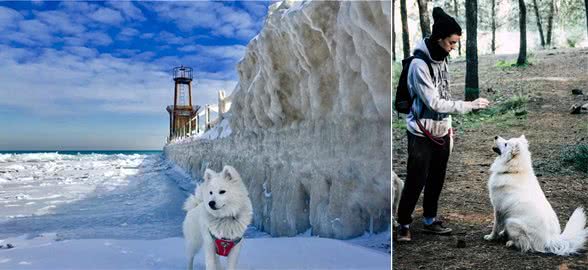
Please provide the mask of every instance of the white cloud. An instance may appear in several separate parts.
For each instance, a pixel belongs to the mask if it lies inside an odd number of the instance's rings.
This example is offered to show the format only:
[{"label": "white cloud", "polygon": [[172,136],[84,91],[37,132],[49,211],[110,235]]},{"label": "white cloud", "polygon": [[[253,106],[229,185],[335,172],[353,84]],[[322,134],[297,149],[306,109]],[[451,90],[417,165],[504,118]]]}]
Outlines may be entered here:
[{"label": "white cloud", "polygon": [[119,40],[127,41],[132,39],[136,36],[140,34],[141,33],[137,30],[133,28],[128,27],[124,27],[119,33],[117,37],[118,41]]},{"label": "white cloud", "polygon": [[195,38],[193,37],[188,37],[188,38],[176,35],[167,31],[162,31],[154,38],[158,41],[165,44],[180,45],[182,45],[194,43]]},{"label": "white cloud", "polygon": [[[118,58],[108,54],[102,54],[89,58],[96,51],[81,47],[68,47],[61,51],[53,49],[44,49],[38,56],[30,57],[25,50],[0,45],[0,79],[3,83],[0,87],[0,106],[18,107],[34,114],[44,115],[121,113],[146,114],[165,114],[165,107],[173,102],[173,83],[170,72],[160,70],[161,65],[139,62],[134,59]],[[223,89],[230,92],[236,84],[236,80],[224,79],[221,71],[218,75],[201,73],[193,82],[193,104],[209,104],[216,103],[218,89]],[[95,104],[89,108],[88,104]]]},{"label": "white cloud", "polygon": [[136,55],[139,54],[140,50],[134,49],[117,49],[116,52],[119,55],[126,57],[131,57]]},{"label": "white cloud", "polygon": [[144,62],[151,61],[156,55],[154,52],[150,51],[144,51],[146,52],[142,52],[135,55],[133,57],[134,60]]},{"label": "white cloud", "polygon": [[71,16],[62,11],[52,10],[51,11],[33,12],[38,19],[44,23],[49,26],[52,32],[57,32],[74,35],[82,33],[86,31],[86,29],[82,24],[72,22],[70,18]]},{"label": "white cloud", "polygon": [[83,36],[88,43],[100,46],[104,46],[108,45],[112,43],[112,40],[110,36],[102,32],[87,32],[83,34]]},{"label": "white cloud", "polygon": [[140,35],[140,38],[144,39],[148,39],[153,38],[153,36],[156,34],[152,33],[144,33]]},{"label": "white cloud", "polygon": [[97,10],[89,15],[89,17],[98,22],[113,25],[118,25],[124,20],[119,11],[114,10],[109,8],[98,8]]},{"label": "white cloud", "polygon": [[178,51],[189,52],[194,52],[201,56],[209,57],[217,59],[232,59],[237,60],[241,59],[244,55],[246,50],[246,47],[242,45],[217,46],[216,46],[191,45],[179,47]]},{"label": "white cloud", "polygon": [[68,52],[76,56],[84,57],[88,58],[92,57],[96,57],[98,55],[98,51],[96,49],[92,48],[77,46],[67,46],[63,47],[64,51]]},{"label": "white cloud", "polygon": [[242,45],[232,45],[230,46],[200,46],[203,53],[203,55],[210,56],[216,58],[225,58],[237,60],[241,59],[245,55],[246,47]]},{"label": "white cloud", "polygon": [[98,8],[96,5],[91,4],[87,2],[69,1],[63,1],[65,2],[60,2],[60,6],[64,8],[69,13],[67,14],[78,15],[84,15],[84,16],[93,12]]},{"label": "white cloud", "polygon": [[15,42],[31,46],[35,45],[39,42],[34,41],[30,36],[24,33],[16,31],[0,31],[0,42]]},{"label": "white cloud", "polygon": [[247,11],[226,5],[221,2],[159,2],[155,3],[144,3],[145,7],[155,11],[162,20],[168,21],[170,20],[174,22],[180,30],[188,32],[198,28],[213,30],[213,34],[226,37],[234,37],[244,39],[250,38],[255,34],[256,29],[261,23],[256,22]]},{"label": "white cloud", "polygon": [[142,12],[139,8],[135,6],[133,2],[125,1],[111,1],[107,2],[107,4],[112,7],[120,11],[123,16],[127,19],[132,20],[144,21],[146,19],[145,18]]},{"label": "white cloud", "polygon": [[245,8],[246,10],[250,12],[256,16],[260,17],[265,16],[268,10],[268,7],[266,6],[270,5],[263,1],[243,1],[242,4]]},{"label": "white cloud", "polygon": [[25,34],[28,38],[28,39],[33,41],[40,42],[46,45],[51,44],[59,38],[51,34],[51,29],[44,23],[38,20],[23,20],[18,23],[19,28],[19,32]]},{"label": "white cloud", "polygon": [[14,27],[15,23],[23,19],[23,18],[22,14],[21,14],[15,10],[6,7],[0,6],[0,30],[12,28]]},{"label": "white cloud", "polygon": [[178,50],[184,52],[194,52],[198,50],[198,46],[194,45],[187,45],[189,46],[184,46],[179,48]]}]

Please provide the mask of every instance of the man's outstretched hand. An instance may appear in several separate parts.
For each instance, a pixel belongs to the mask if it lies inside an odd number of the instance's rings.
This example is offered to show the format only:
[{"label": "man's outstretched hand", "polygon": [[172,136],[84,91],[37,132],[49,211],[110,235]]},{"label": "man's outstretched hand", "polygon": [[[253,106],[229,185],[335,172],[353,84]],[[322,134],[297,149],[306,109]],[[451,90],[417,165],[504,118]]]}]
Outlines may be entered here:
[{"label": "man's outstretched hand", "polygon": [[488,107],[489,106],[489,102],[487,99],[483,98],[479,98],[471,102],[473,110],[474,109],[484,109]]}]

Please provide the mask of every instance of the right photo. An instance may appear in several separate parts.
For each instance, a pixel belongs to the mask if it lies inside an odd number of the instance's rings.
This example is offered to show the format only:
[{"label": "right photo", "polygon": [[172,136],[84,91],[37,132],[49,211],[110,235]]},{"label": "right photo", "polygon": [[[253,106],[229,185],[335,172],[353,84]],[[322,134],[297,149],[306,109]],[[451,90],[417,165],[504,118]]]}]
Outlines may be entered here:
[{"label": "right photo", "polygon": [[588,269],[586,213],[584,209],[588,204],[588,63],[588,0],[529,0],[507,1],[448,0],[444,1],[410,0],[392,0],[392,171],[393,269]]}]

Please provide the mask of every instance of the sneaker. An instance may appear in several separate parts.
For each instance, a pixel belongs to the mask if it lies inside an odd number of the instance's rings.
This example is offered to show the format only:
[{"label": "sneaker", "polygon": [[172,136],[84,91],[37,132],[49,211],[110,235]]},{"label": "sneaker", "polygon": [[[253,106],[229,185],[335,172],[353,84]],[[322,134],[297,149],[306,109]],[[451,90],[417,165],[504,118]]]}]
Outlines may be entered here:
[{"label": "sneaker", "polygon": [[410,229],[409,227],[405,227],[401,225],[399,225],[397,231],[397,242],[410,242],[411,240],[411,234]]},{"label": "sneaker", "polygon": [[437,220],[432,223],[433,224],[428,225],[424,224],[423,232],[432,234],[445,235],[450,234],[452,231],[452,229],[447,227],[443,226],[442,221]]}]

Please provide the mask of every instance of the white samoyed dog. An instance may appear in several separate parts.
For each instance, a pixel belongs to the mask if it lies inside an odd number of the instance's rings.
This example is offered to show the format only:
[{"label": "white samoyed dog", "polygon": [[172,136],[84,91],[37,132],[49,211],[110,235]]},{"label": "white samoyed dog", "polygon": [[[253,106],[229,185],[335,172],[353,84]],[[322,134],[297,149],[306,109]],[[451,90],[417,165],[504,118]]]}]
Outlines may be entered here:
[{"label": "white samoyed dog", "polygon": [[183,233],[185,238],[188,261],[188,269],[192,269],[195,254],[204,246],[205,265],[207,270],[220,269],[219,256],[227,256],[227,269],[236,269],[240,249],[242,245],[244,232],[252,219],[252,205],[246,188],[235,168],[228,166],[224,166],[223,170],[218,173],[206,168],[203,183],[197,186],[195,194],[190,196],[186,201],[183,208],[187,213],[183,225]]},{"label": "white samoyed dog", "polygon": [[394,218],[397,212],[399,203],[404,185],[404,181],[393,172],[392,173],[392,181],[393,183],[391,189],[392,187],[392,215],[391,215],[394,220],[393,224],[394,226],[398,226],[398,224]]},{"label": "white samoyed dog", "polygon": [[499,155],[492,164],[490,169],[491,175],[489,179],[488,186],[490,197],[494,210],[494,223],[492,232],[484,237],[485,240],[492,240],[507,237],[506,247],[518,247],[522,252],[531,251],[546,253],[551,253],[563,256],[571,255],[584,248],[584,244],[588,235],[588,230],[585,226],[586,218],[582,208],[578,208],[574,211],[562,233],[557,216],[544,194],[537,180],[532,167],[531,155],[528,149],[528,143],[524,135],[523,136],[506,140],[496,135],[493,150]]}]

